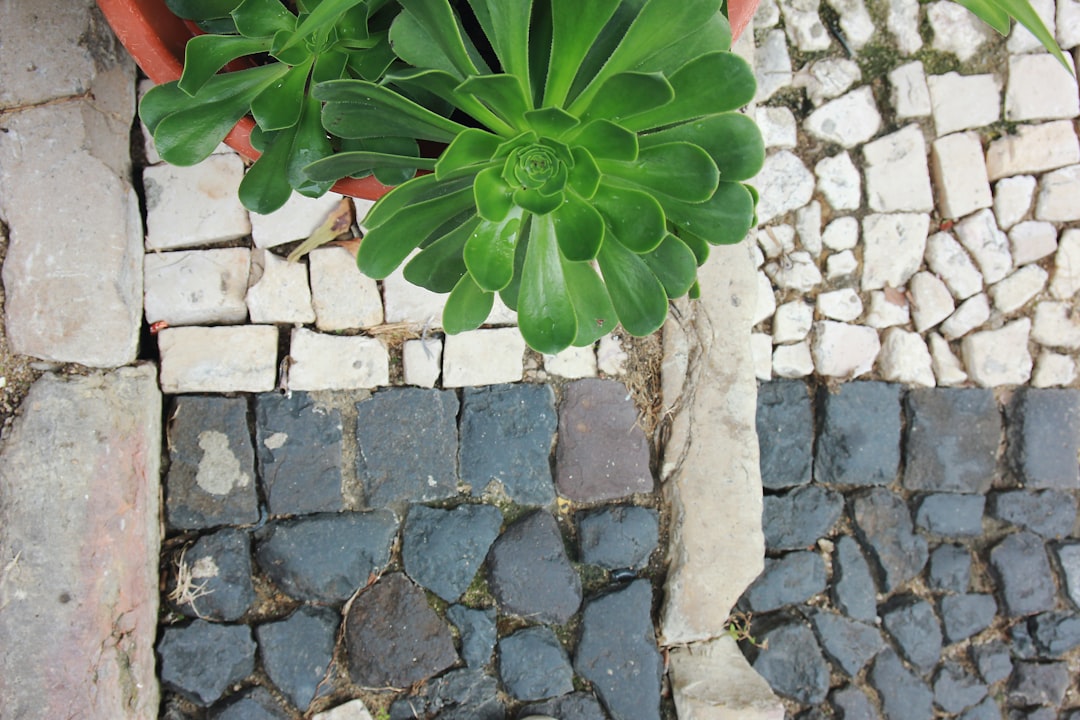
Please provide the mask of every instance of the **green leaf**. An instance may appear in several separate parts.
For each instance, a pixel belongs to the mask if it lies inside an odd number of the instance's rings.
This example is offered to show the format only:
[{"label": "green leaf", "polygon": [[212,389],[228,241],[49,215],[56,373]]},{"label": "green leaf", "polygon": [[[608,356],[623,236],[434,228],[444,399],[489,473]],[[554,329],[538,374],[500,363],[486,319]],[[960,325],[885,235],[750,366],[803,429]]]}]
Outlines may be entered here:
[{"label": "green leaf", "polygon": [[310,197],[319,197],[329,190],[335,180],[319,181],[311,179],[304,171],[305,167],[321,159],[332,155],[333,149],[321,125],[320,118],[320,103],[313,98],[305,97],[303,111],[297,125],[293,146],[287,166],[287,178],[291,187],[301,194]]},{"label": "green leaf", "polygon": [[537,215],[547,215],[563,204],[564,192],[560,191],[546,196],[539,190],[523,188],[514,191],[513,200],[515,204]]},{"label": "green leaf", "polygon": [[551,0],[551,15],[553,23],[553,36],[547,80],[543,100],[544,105],[562,107],[586,55],[600,33],[619,5],[620,0]]},{"label": "green leaf", "polygon": [[[378,33],[375,39],[375,44],[364,52],[351,52],[347,54],[347,65],[356,77],[371,81],[380,81],[396,58],[391,46],[388,32]],[[316,81],[321,82],[324,78],[319,77]]]},{"label": "green leaf", "polygon": [[579,120],[565,111],[558,108],[550,107],[530,111],[524,114],[525,124],[540,136],[555,139],[559,139],[565,134],[572,130],[580,124]]},{"label": "green leaf", "polygon": [[[462,78],[487,73],[487,68],[481,69],[474,60],[475,55],[466,44],[468,40],[461,28],[459,21],[447,0],[398,0],[405,10],[394,23],[395,28],[404,16],[409,16],[423,33],[412,32],[407,35],[395,37],[394,29],[391,30],[391,38],[398,56],[413,65],[425,67],[413,61],[413,57],[432,57],[432,49],[411,47],[415,43],[434,44],[449,63],[453,71]],[[447,69],[440,64],[428,66]],[[406,47],[399,47],[402,42],[408,43]]]},{"label": "green leaf", "polygon": [[591,153],[583,147],[576,147],[571,151],[574,164],[568,175],[568,186],[585,200],[591,199],[595,194],[599,186],[601,175],[599,168]]},{"label": "green leaf", "polygon": [[577,335],[577,318],[565,279],[553,222],[549,217],[534,217],[523,268],[518,299],[518,320],[521,333],[529,346],[541,353],[555,354],[570,346]]},{"label": "green leaf", "polygon": [[613,305],[620,322],[629,333],[635,336],[644,336],[652,333],[661,327],[667,315],[668,299],[661,283],[639,256],[627,249],[620,242],[604,242],[597,259]]},{"label": "green leaf", "polygon": [[348,10],[365,0],[321,0],[317,6],[303,19],[293,35],[284,45],[280,47],[280,51],[284,51],[302,44],[315,35],[328,29]]},{"label": "green leaf", "polygon": [[685,295],[690,289],[696,280],[697,259],[690,247],[678,237],[668,234],[654,251],[644,254],[642,258],[648,267],[661,283],[668,297],[675,298]]},{"label": "green leaf", "polygon": [[305,174],[317,181],[335,180],[346,177],[361,177],[370,173],[379,168],[401,168],[413,171],[434,169],[434,161],[430,159],[368,151],[350,151],[336,153],[311,164],[305,167]]},{"label": "green leaf", "polygon": [[475,166],[487,164],[491,162],[501,142],[500,138],[480,129],[470,128],[459,134],[440,156],[435,166],[436,178],[443,179],[449,175]]},{"label": "green leaf", "polygon": [[452,335],[478,328],[487,318],[493,306],[494,294],[483,290],[475,283],[470,275],[466,274],[459,281],[449,296],[443,312],[443,328],[446,333]]},{"label": "green leaf", "polygon": [[706,241],[691,233],[683,231],[680,234],[680,238],[691,250],[695,256],[697,264],[700,268],[708,259],[710,251],[710,246]]},{"label": "green leaf", "polygon": [[244,0],[230,13],[240,34],[249,38],[272,38],[280,31],[293,31],[296,27],[297,18],[278,0]]},{"label": "green leaf", "polygon": [[474,184],[474,196],[479,215],[489,222],[500,222],[507,217],[514,205],[513,192],[502,177],[501,167],[496,166],[484,170],[477,174]]},{"label": "green leaf", "polygon": [[288,181],[287,169],[296,127],[269,134],[267,148],[246,172],[239,186],[238,195],[241,202],[249,211],[261,214],[268,214],[282,207],[288,200],[292,193],[292,189]]},{"label": "green leaf", "polygon": [[336,50],[323,52],[317,56],[311,74],[311,81],[312,85],[322,82],[349,77],[346,69],[350,55],[358,55],[362,53],[348,53]]},{"label": "green leaf", "polygon": [[368,229],[373,229],[394,218],[407,207],[454,193],[472,186],[467,179],[457,179],[452,181],[438,182],[433,174],[419,176],[399,186],[381,198],[369,211],[361,225]]},{"label": "green leaf", "polygon": [[603,282],[590,263],[575,263],[563,261],[563,269],[577,321],[577,333],[572,344],[579,347],[588,346],[614,329],[619,324],[615,311]]},{"label": "green leaf", "polygon": [[594,158],[614,160],[629,162],[636,160],[639,152],[639,143],[637,135],[621,126],[606,120],[594,120],[584,127],[578,135],[571,141],[576,145],[586,147]]},{"label": "green leaf", "polygon": [[500,291],[508,285],[512,279],[514,270],[514,256],[523,214],[522,210],[516,209],[500,222],[481,221],[475,228],[465,245],[464,258],[467,268],[478,286],[487,291]]},{"label": "green leaf", "polygon": [[587,261],[595,258],[604,239],[605,231],[604,219],[594,207],[572,192],[566,193],[563,203],[550,214],[560,250],[565,259],[572,262]]},{"label": "green leaf", "polygon": [[481,219],[474,217],[457,228],[437,239],[412,258],[406,265],[403,274],[409,282],[437,293],[449,293],[468,271],[463,256],[464,245]]},{"label": "green leaf", "polygon": [[614,237],[626,247],[636,253],[643,253],[651,251],[659,245],[667,233],[664,213],[660,203],[650,194],[633,188],[614,186],[602,182],[592,202],[602,215],[607,226],[611,231]]},{"label": "green leaf", "polygon": [[1010,28],[1008,18],[1013,17],[1039,40],[1046,49],[1052,53],[1071,74],[1076,75],[1054,38],[1028,0],[957,0],[957,2],[968,9],[993,27],[1002,35],[1008,34]]},{"label": "green leaf", "polygon": [[712,244],[732,244],[742,240],[754,223],[754,199],[746,186],[735,182],[720,182],[713,196],[703,203],[687,203],[662,197],[662,204],[668,220],[679,228],[706,240]]},{"label": "green leaf", "polygon": [[689,202],[702,202],[711,197],[717,187],[719,176],[715,163],[701,147],[685,142],[674,142],[665,144],[642,148],[635,162],[619,162],[600,159],[598,163],[603,173],[648,190]]},{"label": "green leaf", "polygon": [[584,123],[594,119],[600,119],[618,122],[629,128],[632,124],[623,123],[622,120],[665,106],[676,98],[675,90],[665,77],[658,73],[623,72],[612,76],[606,80],[581,113],[581,118]]},{"label": "green leaf", "polygon": [[514,274],[510,284],[499,293],[501,299],[506,306],[516,312],[519,298],[522,273],[530,241],[532,225],[535,216],[526,213],[523,220],[515,253],[514,264]]},{"label": "green leaf", "polygon": [[472,7],[500,62],[505,73],[521,83],[520,88],[523,93],[530,94],[530,68],[529,63],[530,23],[532,12],[532,0],[517,0],[510,2],[503,0],[468,0]]},{"label": "green leaf", "polygon": [[314,59],[310,57],[306,63],[290,68],[286,74],[267,87],[252,100],[251,107],[252,114],[257,124],[264,130],[269,131],[278,130],[293,126],[297,123],[304,104],[307,82]]},{"label": "green leaf", "polygon": [[473,117],[493,132],[502,135],[513,135],[517,131],[496,115],[475,97],[457,91],[461,81],[455,76],[443,70],[423,69],[414,68],[388,72],[386,82],[413,92],[419,91],[432,94]]},{"label": "green leaf", "polygon": [[521,119],[531,108],[531,102],[518,80],[511,75],[500,74],[496,75],[472,76],[456,88],[457,93],[474,96],[517,131],[523,130]]},{"label": "green leaf", "polygon": [[[383,279],[399,266],[412,251],[423,243],[444,224],[469,208],[473,203],[471,188],[464,188],[451,193],[409,206],[407,210],[395,215],[392,222],[383,222],[369,231],[360,245],[358,253],[358,267],[367,275],[375,279]],[[390,193],[386,197],[407,186],[403,185]]]},{"label": "green leaf", "polygon": [[674,91],[674,101],[667,105],[633,116],[622,124],[630,130],[639,131],[680,123],[699,117],[732,111],[744,106],[752,100],[756,90],[756,83],[753,70],[745,60],[729,51],[706,54],[686,64],[671,77],[670,84]]},{"label": "green leaf", "polygon": [[671,142],[683,142],[697,145],[710,155],[720,173],[720,177],[727,181],[739,181],[751,179],[759,172],[764,162],[764,143],[759,129],[752,119],[740,113],[723,113],[680,125],[661,131],[640,136],[639,142],[643,149]]},{"label": "green leaf", "polygon": [[706,22],[692,32],[665,48],[645,58],[632,69],[644,72],[661,72],[669,78],[679,69],[692,60],[705,54],[730,50],[732,37],[730,25],[723,12],[717,12]]},{"label": "green leaf", "polygon": [[313,91],[314,97],[326,103],[323,110],[323,125],[332,134],[345,138],[359,138],[411,136],[417,139],[450,143],[465,127],[428,110],[389,89],[366,81],[348,79],[318,84]]},{"label": "green leaf", "polygon": [[196,21],[212,20],[228,16],[239,4],[242,0],[165,0],[165,4],[172,13],[181,18]]},{"label": "green leaf", "polygon": [[269,49],[269,41],[262,39],[252,39],[234,36],[212,35],[200,35],[190,39],[185,48],[185,58],[183,71],[179,83],[179,88],[189,95],[195,95],[220,69],[233,60],[251,54],[263,52]]}]

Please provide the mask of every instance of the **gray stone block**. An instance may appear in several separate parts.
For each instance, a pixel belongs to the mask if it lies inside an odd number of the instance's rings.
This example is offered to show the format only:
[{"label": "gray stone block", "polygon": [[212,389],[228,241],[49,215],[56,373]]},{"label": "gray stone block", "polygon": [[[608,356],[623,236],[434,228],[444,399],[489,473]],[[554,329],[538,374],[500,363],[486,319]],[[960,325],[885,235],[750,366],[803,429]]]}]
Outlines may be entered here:
[{"label": "gray stone block", "polygon": [[1027,625],[1030,634],[1041,657],[1058,658],[1080,645],[1080,615],[1066,612],[1050,612],[1036,615],[1028,619]]},{"label": "gray stone block", "polygon": [[230,685],[244,679],[254,671],[256,648],[250,627],[243,625],[225,625],[196,620],[185,626],[172,626],[164,628],[157,650],[160,661],[161,680],[167,686],[198,705],[206,706],[216,701]]},{"label": "gray stone block", "polygon": [[1032,489],[1050,488],[1064,490],[1080,490],[1080,466],[1077,461],[1080,450],[1080,391],[1067,389],[1040,389],[1023,387],[1017,390],[1008,408],[1008,443],[1007,452],[1011,465],[1025,487]]},{"label": "gray stone block", "polygon": [[497,679],[471,667],[452,670],[441,676],[420,685],[416,693],[399,698],[390,707],[390,720],[414,720],[418,718],[434,717],[436,712],[439,720],[506,720],[505,709],[500,699]]},{"label": "gray stone block", "polygon": [[993,697],[986,697],[979,703],[966,711],[959,716],[959,720],[1000,720],[1003,718],[1001,709]]},{"label": "gray stone block", "polygon": [[766,612],[778,609],[786,605],[802,603],[826,589],[826,574],[823,560],[817,553],[805,551],[789,553],[778,559],[766,558],[764,571],[745,592],[743,598],[754,612]]},{"label": "gray stone block", "polygon": [[625,568],[640,570],[646,566],[652,553],[658,547],[659,535],[659,513],[654,509],[635,506],[616,506],[577,514],[578,534],[581,562],[597,565],[611,570]]},{"label": "gray stone block", "polygon": [[980,495],[964,495],[947,493],[927,495],[921,498],[915,515],[918,526],[934,534],[949,537],[970,537],[982,534],[982,518],[986,499]]},{"label": "gray stone block", "polygon": [[986,594],[961,594],[944,596],[941,600],[940,608],[946,639],[952,644],[967,638],[989,627],[993,622],[997,612],[997,605],[992,595]]},{"label": "gray stone block", "polygon": [[551,628],[544,626],[532,626],[518,631],[501,639],[498,644],[500,678],[510,695],[519,700],[532,701],[565,694],[573,691],[573,669],[566,652]]},{"label": "gray stone block", "polygon": [[303,606],[286,619],[261,625],[255,629],[262,666],[276,687],[282,691],[297,708],[305,711],[315,696],[332,660],[340,618],[339,614],[327,608]]},{"label": "gray stone block", "polygon": [[932,704],[934,695],[924,681],[907,669],[894,651],[887,649],[877,656],[868,676],[869,683],[877,692],[880,697],[884,716],[890,720],[931,720],[934,715]]},{"label": "gray stone block", "polygon": [[817,439],[814,478],[821,483],[843,485],[885,485],[894,481],[899,467],[901,430],[900,385],[876,382],[855,382],[842,385],[836,393],[823,390],[819,393],[820,419],[821,425]]},{"label": "gray stone block", "polygon": [[541,703],[527,705],[518,713],[517,717],[522,720],[535,715],[557,718],[572,718],[576,720],[609,720],[600,704],[591,693],[581,692],[575,692]]},{"label": "gray stone block", "polygon": [[811,622],[823,649],[848,676],[855,677],[874,656],[886,646],[880,631],[876,627],[849,619],[841,615],[822,611],[814,613]]},{"label": "gray stone block", "polygon": [[988,688],[972,675],[961,665],[954,661],[949,661],[942,664],[934,678],[934,702],[939,708],[948,713],[959,713],[980,702],[987,696]]},{"label": "gray stone block", "polygon": [[813,546],[821,538],[827,536],[843,512],[843,497],[837,492],[816,485],[795,489],[784,495],[764,496],[762,524],[765,535],[766,548],[770,550],[792,550]]},{"label": "gray stone block", "polygon": [[1062,589],[1075,607],[1080,608],[1080,543],[1069,543],[1056,548],[1056,553],[1062,574]]},{"label": "gray stone block", "polygon": [[1020,661],[1015,664],[1014,671],[1008,686],[1010,703],[1021,706],[1032,705],[1045,705],[1056,706],[1060,705],[1071,681],[1071,675],[1065,662],[1044,663],[1028,661]]},{"label": "gray stone block", "polygon": [[882,488],[875,488],[855,498],[853,508],[856,531],[877,562],[882,586],[886,591],[891,591],[920,573],[928,560],[928,547],[925,539],[916,534],[907,505],[898,495]]},{"label": "gray stone block", "polygon": [[881,715],[864,691],[854,686],[847,686],[839,690],[833,691],[829,697],[835,716],[840,720],[880,720]]},{"label": "gray stone block", "polygon": [[1061,538],[1071,534],[1077,515],[1077,501],[1074,496],[1058,490],[1032,491],[1016,490],[992,493],[989,497],[988,513],[993,517],[1031,531],[1045,538]]},{"label": "gray stone block", "polygon": [[553,515],[541,509],[519,520],[505,530],[492,546],[487,561],[489,585],[501,611],[546,623],[564,623],[576,614],[582,599],[580,578],[567,557],[561,534]]},{"label": "gray stone block", "polygon": [[838,608],[852,618],[873,623],[877,617],[876,589],[869,565],[857,541],[849,536],[842,536],[837,540],[833,557],[833,573],[831,589],[833,600]]},{"label": "gray stone block", "polygon": [[987,389],[915,389],[908,393],[905,404],[907,420],[906,439],[906,462],[903,483],[910,490],[932,492],[952,492],[982,494],[989,489],[994,476],[1001,431],[1000,415],[992,392]]},{"label": "gray stone block", "polygon": [[999,582],[998,588],[1007,613],[1012,616],[1028,615],[1054,609],[1056,590],[1053,576],[1042,539],[1026,530],[1005,538],[991,550],[990,561]]},{"label": "gray stone block", "polygon": [[[180,612],[189,617],[228,622],[237,621],[246,613],[256,599],[252,578],[251,548],[250,537],[247,532],[228,527],[201,537],[182,553],[178,561],[178,573],[190,574],[191,593],[180,593],[174,604]],[[172,584],[171,594],[179,581],[178,576]]]},{"label": "gray stone block", "polygon": [[812,473],[814,433],[814,414],[811,400],[806,383],[797,380],[765,382],[758,388],[756,424],[759,441],[761,474],[763,487],[776,489],[809,484]]},{"label": "gray stone block", "polygon": [[289,720],[290,715],[275,699],[273,695],[265,688],[257,686],[243,691],[236,696],[231,698],[224,706],[211,709],[210,720]]},{"label": "gray stone block", "polygon": [[498,535],[503,519],[502,513],[494,506],[464,504],[452,509],[444,510],[418,505],[410,507],[405,522],[402,540],[402,558],[405,570],[411,579],[448,602],[455,602],[468,588]]},{"label": "gray stone block", "polygon": [[928,585],[933,589],[959,593],[966,592],[970,582],[972,559],[970,551],[959,545],[948,544],[937,547],[930,553],[927,574]]},{"label": "gray stone block", "polygon": [[446,612],[446,617],[458,629],[461,639],[461,649],[460,654],[470,668],[481,669],[489,663],[495,646],[497,633],[496,622],[497,615],[494,608],[477,609],[469,608],[463,605],[451,605]]},{"label": "gray stone block", "polygon": [[793,621],[781,625],[762,635],[760,640],[768,645],[759,651],[752,667],[767,680],[774,691],[785,697],[803,704],[815,705],[824,701],[829,689],[829,665],[823,656],[813,632],[801,622]]},{"label": "gray stone block", "polygon": [[980,675],[986,683],[991,684],[998,682],[1007,678],[1011,675],[1013,666],[1009,648],[1003,641],[995,640],[984,644],[972,644],[971,649],[971,658]]},{"label": "gray stone block", "polygon": [[922,673],[928,673],[940,660],[943,645],[941,626],[929,602],[909,597],[897,599],[882,612],[882,623],[885,629],[896,642],[905,658]]}]

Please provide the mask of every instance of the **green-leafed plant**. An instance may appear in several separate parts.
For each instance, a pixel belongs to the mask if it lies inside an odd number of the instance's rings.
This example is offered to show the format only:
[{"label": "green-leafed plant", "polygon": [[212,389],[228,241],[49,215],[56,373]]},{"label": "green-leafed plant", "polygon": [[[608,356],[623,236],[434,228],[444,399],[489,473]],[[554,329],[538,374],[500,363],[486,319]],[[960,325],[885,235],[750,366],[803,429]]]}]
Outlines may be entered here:
[{"label": "green-leafed plant", "polygon": [[449,334],[479,327],[491,311],[496,293],[518,313],[520,330],[531,348],[548,353],[591,343],[620,324],[633,335],[651,334],[665,321],[669,299],[696,291],[696,268],[707,259],[709,245],[739,242],[754,223],[755,193],[744,182],[759,172],[765,153],[755,122],[736,111],[752,99],[756,87],[751,67],[729,50],[730,29],[717,0],[471,0],[457,9],[447,0],[399,0],[403,9],[389,31],[394,51],[411,68],[388,73],[387,80],[417,96],[437,96],[457,111],[448,119],[382,84],[355,79],[320,83],[313,95],[324,104],[323,125],[333,135],[370,142],[404,138],[447,144],[436,160],[369,150],[342,152],[309,165],[305,171],[318,182],[390,168],[430,170],[394,189],[375,205],[364,222],[368,230],[357,255],[362,272],[383,279],[419,248],[404,270],[406,279],[436,292],[450,292],[442,323]]},{"label": "green-leafed plant", "polygon": [[[256,123],[251,144],[263,154],[248,171],[240,187],[241,201],[251,210],[265,214],[282,206],[293,190],[312,197],[325,193],[333,182],[312,180],[301,171],[304,166],[336,150],[320,124],[320,104],[309,92],[314,83],[345,78],[380,79],[394,58],[388,39],[389,26],[398,8],[387,0],[297,0],[298,14],[278,0],[167,0],[170,8],[176,15],[198,22],[208,33],[193,38],[187,43],[181,80],[157,86],[147,93],[140,107],[141,116],[154,138],[157,150],[163,159],[175,165],[193,165],[210,155],[239,120],[250,113]],[[243,69],[217,74],[226,64],[251,56],[258,60]],[[399,174],[390,179],[401,182]]]},{"label": "green-leafed plant", "polygon": [[1069,72],[1075,74],[1054,38],[1028,0],[954,0],[959,4],[966,8],[1002,35],[1008,35],[1011,26],[1010,19],[1014,19],[1028,30],[1050,52],[1054,55]]}]

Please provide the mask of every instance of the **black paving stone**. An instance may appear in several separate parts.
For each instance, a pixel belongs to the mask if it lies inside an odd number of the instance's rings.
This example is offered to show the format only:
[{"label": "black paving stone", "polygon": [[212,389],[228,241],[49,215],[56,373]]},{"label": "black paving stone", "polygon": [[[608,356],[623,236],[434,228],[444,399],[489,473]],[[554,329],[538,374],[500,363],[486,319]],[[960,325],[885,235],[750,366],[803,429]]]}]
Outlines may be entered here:
[{"label": "black paving stone", "polygon": [[556,718],[565,718],[569,720],[608,720],[607,716],[599,702],[592,694],[584,692],[576,692],[540,703],[530,704],[524,707],[517,715],[519,720],[523,720],[533,715],[548,716]]},{"label": "black paving stone", "polygon": [[882,612],[882,623],[885,629],[896,642],[905,659],[924,674],[933,669],[940,659],[942,648],[942,636],[941,627],[930,603],[924,600],[907,597],[894,599]]},{"label": "black paving stone", "polygon": [[972,559],[970,551],[960,545],[946,544],[938,547],[931,551],[929,557],[927,575],[928,584],[933,589],[959,593],[966,592],[970,582]]},{"label": "black paving stone", "polygon": [[1071,679],[1067,664],[1063,662],[1044,663],[1028,661],[1020,661],[1015,664],[1013,674],[1008,685],[1010,704],[1018,706],[1039,705],[1060,706]]},{"label": "black paving stone", "polygon": [[1001,432],[1001,418],[992,391],[988,389],[913,389],[907,395],[905,404],[907,419],[905,471],[903,481],[905,487],[913,491],[985,494],[993,480]]},{"label": "black paving stone", "polygon": [[935,676],[933,688],[934,692],[934,702],[939,708],[948,713],[959,713],[979,703],[987,696],[988,688],[958,663],[951,661],[946,661],[940,668]]},{"label": "black paving stone", "polygon": [[1063,655],[1080,645],[1080,615],[1074,613],[1058,612],[1049,612],[1030,617],[1027,622],[1029,632],[1041,657],[1057,658]]},{"label": "black paving stone", "polygon": [[498,646],[500,678],[508,693],[518,700],[533,701],[563,695],[573,691],[573,670],[568,655],[551,628],[544,626],[535,626],[520,630],[499,640]]},{"label": "black paving stone", "polygon": [[247,400],[240,398],[181,396],[176,398],[168,417],[167,436],[169,468],[165,481],[165,508],[168,525],[178,529],[196,529],[227,525],[242,525],[258,522],[259,514],[254,455],[247,417]]},{"label": "black paving stone", "polygon": [[1055,602],[1055,584],[1042,539],[1026,530],[1007,537],[994,547],[990,554],[991,563],[999,581],[999,588],[1006,612],[1012,616],[1028,615],[1053,609]]},{"label": "black paving stone", "polygon": [[555,489],[551,471],[550,456],[557,426],[554,394],[548,385],[514,384],[464,389],[460,423],[461,445],[459,459],[461,480],[470,486],[473,496],[480,496],[493,481],[500,484],[506,495],[516,504],[530,506],[545,506],[555,501]]},{"label": "black paving stone", "polygon": [[759,639],[768,645],[759,651],[753,663],[754,669],[766,679],[774,691],[783,696],[804,704],[817,705],[825,699],[829,689],[829,665],[823,656],[813,632],[801,622],[789,621],[763,634]]},{"label": "black paving stone", "polygon": [[1041,389],[1022,387],[1015,392],[1007,410],[1008,426],[1007,453],[1012,467],[1027,489],[1080,490],[1080,466],[1077,459],[1080,448],[1080,391],[1068,389]]},{"label": "black paving stone", "polygon": [[160,662],[159,671],[162,682],[169,688],[200,705],[206,706],[215,702],[229,686],[245,678],[253,672],[255,663],[256,645],[248,626],[219,624],[201,620],[195,620],[185,626],[169,626],[164,629],[157,650]]},{"label": "black paving stone", "polygon": [[469,667],[480,669],[490,662],[497,638],[497,629],[496,625],[497,615],[494,608],[475,609],[460,605],[453,605],[447,609],[446,617],[458,630],[461,637],[461,656]]},{"label": "black paving stone", "polygon": [[975,706],[967,710],[959,716],[959,720],[1000,720],[1003,718],[1001,709],[993,697],[987,697]]},{"label": "black paving stone", "polygon": [[333,512],[343,510],[342,485],[342,422],[339,410],[321,408],[306,392],[293,392],[290,396],[274,393],[263,394],[256,397],[256,442],[260,476],[263,482],[268,509],[273,515]]},{"label": "black paving stone", "polygon": [[959,594],[942,597],[940,605],[941,615],[946,639],[951,643],[958,642],[982,631],[991,625],[997,613],[997,604],[992,595],[986,594]]},{"label": "black paving stone", "polygon": [[750,609],[757,613],[766,612],[778,609],[786,605],[801,603],[826,590],[826,572],[824,562],[818,553],[806,551],[791,552],[779,559],[766,558],[763,572],[745,592],[744,597]]},{"label": "black paving stone", "polygon": [[970,495],[945,493],[922,496],[918,503],[915,518],[918,526],[933,534],[949,537],[972,537],[982,534],[982,520],[986,498],[980,495]]},{"label": "black paving stone", "polygon": [[498,684],[495,678],[472,668],[454,669],[420,686],[416,693],[396,700],[390,707],[390,720],[427,720],[432,717],[438,720],[505,720],[505,708],[498,696]]},{"label": "black paving stone", "polygon": [[613,720],[659,720],[661,683],[663,672],[663,661],[657,648],[652,617],[652,586],[647,580],[637,580],[622,589],[592,600],[586,604],[582,617],[581,634],[575,653],[574,666],[579,675],[590,682],[604,704]]},{"label": "black paving stone", "polygon": [[765,496],[763,508],[763,527],[767,550],[790,550],[807,548],[814,545],[818,539],[827,535],[843,513],[843,498],[840,493],[815,485],[796,489],[784,495]]},{"label": "black paving stone", "polygon": [[458,451],[457,417],[459,405],[455,392],[412,388],[390,388],[375,393],[372,397],[357,404],[357,473],[363,485],[367,506],[380,508],[403,502],[425,502],[449,498],[457,494],[458,479],[455,459]]},{"label": "black paving stone", "polygon": [[879,652],[885,647],[885,642],[879,630],[874,626],[859,622],[835,613],[821,611],[813,614],[811,622],[825,653],[832,658],[842,671],[853,677]]},{"label": "black paving stone", "polygon": [[980,675],[986,683],[992,684],[1008,678],[1012,671],[1012,660],[1009,648],[1004,642],[996,640],[991,642],[971,646],[971,658]]},{"label": "black paving stone", "polygon": [[869,565],[857,541],[849,536],[842,536],[836,542],[833,557],[833,572],[831,588],[832,598],[838,609],[854,619],[873,622],[877,617],[876,589]]},{"label": "black paving stone", "polygon": [[924,681],[905,667],[897,654],[888,648],[877,656],[868,675],[869,683],[877,692],[881,701],[884,716],[890,720],[930,720],[934,716],[932,692]]},{"label": "black paving stone", "polygon": [[397,520],[389,510],[371,512],[316,515],[294,520],[273,521],[257,533],[256,559],[259,565],[283,591],[296,599],[326,603],[342,602],[367,583],[370,575],[385,566],[390,556],[390,548],[397,531]]},{"label": "black paving stone", "polygon": [[991,516],[1014,525],[1031,531],[1045,538],[1061,538],[1070,534],[1076,521],[1077,511],[1077,501],[1074,495],[1056,490],[1033,491],[1015,490],[991,493],[989,497],[988,511]]},{"label": "black paving stone", "polygon": [[402,556],[406,573],[416,582],[448,602],[454,602],[467,590],[498,534],[503,520],[502,514],[495,506],[464,504],[449,510],[436,509],[420,505],[410,507],[404,525],[402,544]]},{"label": "black paving stone", "polygon": [[882,488],[875,488],[855,498],[853,505],[853,514],[857,531],[877,562],[882,587],[887,591],[891,591],[920,573],[928,558],[928,548],[926,540],[915,533],[908,507],[898,495]]},{"label": "black paving stone", "polygon": [[756,423],[760,449],[760,468],[763,486],[770,489],[778,489],[809,484],[812,474],[814,431],[814,418],[812,402],[805,383],[797,380],[782,380],[760,384],[758,391]]},{"label": "black paving stone", "polygon": [[889,484],[895,479],[899,467],[901,430],[900,385],[873,382],[855,382],[842,385],[835,394],[824,389],[818,394],[821,411],[821,426],[817,439],[814,477],[819,483],[860,486]]},{"label": "black paving stone", "polygon": [[449,628],[428,605],[424,592],[400,573],[391,573],[384,576],[353,599],[347,618],[345,635],[349,672],[354,682],[363,687],[404,687],[429,679],[459,661]]},{"label": "black paving stone", "polygon": [[659,539],[659,515],[656,510],[635,506],[616,506],[578,513],[576,517],[581,561],[609,569],[630,568],[638,571],[647,565],[651,554],[657,548]]},{"label": "black paving stone", "polygon": [[1055,550],[1058,565],[1062,573],[1061,584],[1063,595],[1067,596],[1075,607],[1080,609],[1080,543],[1070,543],[1057,546]]},{"label": "black paving stone", "polygon": [[567,557],[561,534],[553,515],[541,510],[526,516],[509,527],[493,544],[488,559],[488,577],[489,585],[501,611],[545,623],[564,623],[576,613],[581,603],[582,596],[580,579]]},{"label": "black paving stone", "polygon": [[255,631],[263,667],[270,679],[289,699],[299,710],[306,710],[315,696],[320,682],[324,677],[332,659],[340,617],[337,613],[329,609],[306,606],[297,610],[286,619],[258,626]]},{"label": "black paving stone", "polygon": [[215,708],[210,713],[211,720],[290,720],[290,714],[276,702],[273,696],[267,689],[256,686],[240,693],[221,708]]},{"label": "black paving stone", "polygon": [[829,700],[837,720],[880,720],[880,713],[863,690],[853,686],[847,686],[841,689],[833,691],[829,696]]},{"label": "black paving stone", "polygon": [[1013,708],[1008,711],[1008,720],[1057,720],[1057,713],[1054,708],[1044,707],[1036,707],[1038,708],[1019,709]]},{"label": "black paving stone", "polygon": [[220,621],[230,622],[240,619],[257,599],[252,580],[252,568],[250,550],[250,537],[247,532],[234,529],[224,529],[201,537],[181,555],[180,563],[184,566],[184,575],[190,573],[191,593],[181,594],[188,602],[174,602],[175,607],[185,616]]},{"label": "black paving stone", "polygon": [[1036,659],[1038,655],[1038,651],[1028,626],[1027,622],[1018,622],[1009,629],[1009,639],[1013,656],[1019,659]]}]

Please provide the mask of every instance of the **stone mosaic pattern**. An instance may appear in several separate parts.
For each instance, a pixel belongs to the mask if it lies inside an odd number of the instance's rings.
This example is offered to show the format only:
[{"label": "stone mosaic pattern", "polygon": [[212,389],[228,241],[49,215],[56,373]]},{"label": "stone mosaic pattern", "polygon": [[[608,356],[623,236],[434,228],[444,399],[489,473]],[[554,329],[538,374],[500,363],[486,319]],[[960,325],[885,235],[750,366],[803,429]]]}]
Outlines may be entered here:
[{"label": "stone mosaic pattern", "polygon": [[[633,413],[626,414],[626,387],[615,380],[587,379],[561,386],[514,384],[462,390],[390,388],[371,393],[265,393],[238,397],[175,395],[167,409],[170,468],[163,481],[168,512],[165,551],[164,626],[157,649],[169,720],[212,718],[358,717],[363,702],[376,717],[502,720],[540,713],[597,720],[661,720],[663,663],[654,631],[653,606],[663,576],[659,548],[662,519],[649,470],[648,445]],[[557,448],[556,427],[564,416],[598,431],[586,434],[589,452],[626,459],[629,468],[646,473],[647,484],[627,481],[617,492],[609,473]],[[575,470],[572,500],[557,483],[569,462]],[[222,500],[217,515],[207,512],[207,497]]]},{"label": "stone mosaic pattern", "polygon": [[[927,720],[934,717],[981,718],[1074,718],[1080,710],[1076,668],[1080,658],[1080,525],[1076,511],[1080,497],[1080,390],[1024,388],[1000,400],[988,388],[914,389],[876,381],[847,383],[834,390],[797,380],[776,380],[760,386],[758,420],[763,449],[761,467],[766,489],[763,520],[767,550],[766,569],[739,601],[739,609],[751,618],[743,651],[787,705],[790,716]],[[777,437],[765,432],[780,417],[808,417],[813,421],[783,438],[784,453],[769,452]],[[803,468],[814,457],[813,478],[808,483]],[[805,460],[792,464],[789,454]]]}]

